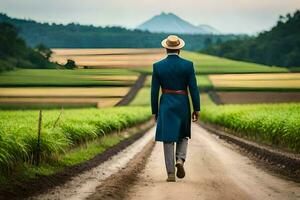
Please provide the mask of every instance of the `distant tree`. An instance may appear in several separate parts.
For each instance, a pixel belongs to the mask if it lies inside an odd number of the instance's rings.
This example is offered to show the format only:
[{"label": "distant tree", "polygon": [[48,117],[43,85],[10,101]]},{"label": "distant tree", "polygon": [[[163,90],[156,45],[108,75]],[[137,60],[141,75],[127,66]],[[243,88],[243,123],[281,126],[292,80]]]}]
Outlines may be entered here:
[{"label": "distant tree", "polygon": [[204,48],[207,48],[212,45],[212,39],[210,37],[206,37],[208,38],[205,38],[204,43]]},{"label": "distant tree", "polygon": [[50,48],[47,47],[43,44],[41,43],[37,45],[35,49],[41,54],[48,60],[49,60],[53,52],[52,52]]},{"label": "distant tree", "polygon": [[75,61],[70,59],[68,59],[66,64],[64,65],[66,69],[75,69],[77,67]]},{"label": "distant tree", "polygon": [[[242,60],[260,63],[272,66],[295,67],[300,67],[300,10],[297,10],[293,15],[289,14],[285,16],[280,16],[278,20],[277,25],[273,27],[270,31],[266,31],[262,32],[256,37],[244,38],[246,39],[241,38],[236,40],[227,41],[223,43],[209,46],[204,50],[202,52],[225,57],[238,60]],[[209,43],[206,40],[205,43]]]},{"label": "distant tree", "polygon": [[217,39],[215,44],[218,45],[219,45],[223,42],[221,38],[219,38]]},{"label": "distant tree", "polygon": [[[152,33],[148,31],[135,30],[131,30],[120,27],[113,26],[109,27],[98,27],[90,25],[81,25],[73,23],[66,25],[54,23],[39,23],[32,20],[14,19],[0,13],[0,22],[10,22],[20,30],[20,36],[25,39],[29,46],[34,47],[39,44],[42,43],[48,47],[65,48],[156,48],[160,47],[160,43],[163,38],[167,37],[167,33]],[[241,37],[238,35],[234,35],[230,34],[226,35],[212,35],[190,34],[182,34],[180,35],[186,42],[185,50],[199,50],[203,48],[205,38],[210,37],[214,41],[220,37],[223,42]],[[121,38],[127,38],[125,40]]]},{"label": "distant tree", "polygon": [[21,56],[25,53],[24,50],[26,47],[26,45],[24,41],[18,37],[18,29],[12,25],[8,23],[4,22],[5,23],[0,23],[0,58],[3,57],[1,58],[12,56]]},{"label": "distant tree", "polygon": [[[27,46],[24,40],[18,36],[18,28],[14,27],[13,25],[6,22],[2,22],[4,23],[0,23],[0,71],[4,71],[9,70],[16,68],[55,68],[57,65],[48,61],[42,54],[38,52]],[[49,55],[49,50],[45,47],[40,47],[45,53],[48,52],[47,55]],[[1,19],[1,14],[0,17]]]}]

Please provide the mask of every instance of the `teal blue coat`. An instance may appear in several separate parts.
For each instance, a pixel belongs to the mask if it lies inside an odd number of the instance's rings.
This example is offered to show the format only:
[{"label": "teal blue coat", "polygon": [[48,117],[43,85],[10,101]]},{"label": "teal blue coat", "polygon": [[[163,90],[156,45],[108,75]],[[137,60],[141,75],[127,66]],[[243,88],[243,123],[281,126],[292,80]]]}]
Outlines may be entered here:
[{"label": "teal blue coat", "polygon": [[194,111],[200,111],[200,104],[199,91],[197,85],[193,63],[187,60],[181,58],[177,55],[168,55],[166,58],[154,64],[153,68],[151,90],[151,102],[152,114],[157,115],[157,124],[155,140],[158,141],[171,142],[175,142],[182,138],[187,137],[191,138],[191,115],[189,99],[187,95],[166,93],[161,95],[159,101],[159,88],[177,90],[189,90],[191,97]]}]

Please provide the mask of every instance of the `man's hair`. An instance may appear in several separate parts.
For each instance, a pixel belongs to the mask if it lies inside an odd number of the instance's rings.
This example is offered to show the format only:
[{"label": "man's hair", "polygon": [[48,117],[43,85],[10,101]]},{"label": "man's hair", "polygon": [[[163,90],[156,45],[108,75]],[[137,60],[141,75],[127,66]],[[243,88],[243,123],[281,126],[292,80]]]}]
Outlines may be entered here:
[{"label": "man's hair", "polygon": [[180,49],[166,49],[167,53],[178,53],[179,54],[180,53]]}]

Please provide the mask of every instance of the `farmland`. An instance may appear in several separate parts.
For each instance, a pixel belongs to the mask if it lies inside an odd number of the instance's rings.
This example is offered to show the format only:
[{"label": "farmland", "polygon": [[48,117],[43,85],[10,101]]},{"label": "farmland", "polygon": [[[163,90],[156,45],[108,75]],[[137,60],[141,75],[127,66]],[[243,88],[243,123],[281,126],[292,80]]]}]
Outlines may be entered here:
[{"label": "farmland", "polygon": [[245,73],[270,73],[287,72],[289,71],[285,68],[277,67],[272,67],[264,65],[254,63],[238,61],[207,55],[193,52],[183,51],[182,50],[181,56],[182,54],[182,57],[193,61],[195,68],[197,74],[228,74],[233,73],[231,74],[238,73],[238,74]]},{"label": "farmland", "polygon": [[139,68],[148,67],[152,66],[153,62],[159,60],[163,55],[164,49],[53,49],[54,54],[53,55],[52,60],[59,63],[63,64],[67,62],[67,59],[71,59],[75,61],[78,66],[82,67],[86,66],[89,68]]},{"label": "farmland", "polygon": [[232,74],[212,75],[208,75],[214,88],[218,90],[296,90],[300,89],[300,73],[287,73],[269,74],[265,74]]},{"label": "farmland", "polygon": [[[0,74],[0,155],[1,173],[12,172],[21,177],[34,178],[38,175],[47,175],[52,174],[69,166],[87,161],[96,155],[115,145],[127,137],[126,135],[111,134],[137,125],[150,119],[150,95],[152,63],[164,57],[162,49],[141,50],[133,49],[54,49],[55,54],[52,59],[62,64],[68,59],[74,59],[80,68],[73,70],[60,69],[52,70],[44,70],[20,69]],[[249,103],[269,102],[258,91],[263,91],[265,96],[269,95],[268,99],[276,99],[280,102],[284,102],[297,96],[299,73],[289,73],[285,68],[273,67],[224,59],[191,52],[183,51],[182,57],[190,59],[195,63],[197,81],[201,95],[201,118],[203,122],[216,124],[229,129],[238,136],[299,152],[299,134],[296,129],[299,125],[299,104],[280,104],[226,105],[228,103],[247,103],[252,99],[263,99]],[[113,107],[127,94],[138,79],[141,73],[149,73],[143,86],[128,106]],[[36,148],[38,120],[38,111],[43,108],[43,116],[41,137],[41,163],[38,168],[33,165]],[[215,105],[211,98],[211,92],[215,92],[225,105]],[[0,184],[5,183],[13,177],[2,176],[0,180]],[[297,90],[293,91],[278,94],[278,90]],[[229,91],[238,93],[230,94]]]},{"label": "farmland", "polygon": [[5,87],[7,88],[1,88],[0,97],[0,108],[11,107],[21,108],[30,107],[28,108],[41,107],[45,108],[54,107],[58,107],[62,106],[67,107],[82,107],[86,106],[91,107],[110,107],[114,105],[122,99],[122,97],[126,95],[130,88],[128,87],[103,87],[99,88],[91,87],[38,87],[17,87],[11,88]]},{"label": "farmland", "polygon": [[[81,143],[101,137],[114,131],[119,131],[148,120],[151,114],[147,107],[122,107],[118,108],[108,108],[100,110],[96,109],[70,109],[62,111],[60,110],[48,110],[43,112],[43,119],[41,145],[41,157],[43,162],[49,162],[49,159],[56,159],[61,154]],[[24,163],[31,163],[35,152],[37,135],[38,111],[30,110],[25,111],[0,111],[0,128],[1,132],[0,143],[0,156],[1,170],[11,170],[17,165]]]},{"label": "farmland", "polygon": [[[79,68],[75,70],[66,70],[62,69],[56,70],[22,69],[7,72],[0,74],[0,108],[8,109],[21,108],[60,108],[61,106],[68,107],[110,107],[115,105],[126,95],[130,88],[138,78],[140,74],[128,68],[152,67],[150,65],[162,56],[162,49],[53,49],[54,54],[51,59],[62,64],[68,59],[74,59]],[[89,69],[79,69],[87,65]]]},{"label": "farmland", "polygon": [[204,107],[201,113],[201,120],[205,122],[216,124],[234,131],[234,133],[241,137],[245,137],[249,139],[292,150],[299,152],[300,150],[300,128],[299,130],[300,122],[300,104],[259,104],[255,105],[228,105],[210,106]]},{"label": "farmland", "polygon": [[300,102],[300,93],[298,92],[290,92],[281,91],[283,92],[270,91],[220,91],[216,92],[216,93],[220,100],[222,104],[243,104],[264,103],[273,103],[296,102]]},{"label": "farmland", "polygon": [[53,86],[57,87],[78,86],[78,87],[85,86],[90,86],[88,87],[97,86],[127,86],[132,85],[137,78],[138,74],[134,72],[127,69],[92,69],[86,70],[82,69],[74,70],[53,70],[42,69],[44,70],[36,69],[20,69],[11,71],[0,74],[0,87],[10,87],[14,86],[17,87],[40,86]]}]

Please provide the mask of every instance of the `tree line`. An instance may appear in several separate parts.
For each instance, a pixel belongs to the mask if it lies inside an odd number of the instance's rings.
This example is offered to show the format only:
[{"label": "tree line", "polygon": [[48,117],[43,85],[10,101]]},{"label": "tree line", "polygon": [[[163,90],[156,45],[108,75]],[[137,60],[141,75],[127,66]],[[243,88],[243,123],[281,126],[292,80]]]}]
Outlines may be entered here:
[{"label": "tree line", "polygon": [[280,16],[278,21],[276,25],[269,31],[261,32],[258,36],[243,39],[239,39],[223,42],[225,43],[215,44],[211,45],[207,48],[201,51],[202,52],[232,59],[255,62],[265,64],[271,66],[296,67],[300,67],[300,10],[296,10],[293,14],[288,14],[285,16]]},{"label": "tree line", "polygon": [[[20,36],[26,41],[29,46],[33,47],[41,43],[51,48],[156,48],[161,47],[160,44],[161,40],[165,38],[169,34],[161,33],[152,33],[147,31],[135,30],[131,30],[120,27],[97,27],[90,25],[83,25],[72,23],[66,25],[53,23],[41,23],[31,20],[17,19],[9,17],[4,14],[0,14],[0,22],[7,22],[12,24],[20,30]],[[233,35],[202,35],[182,34],[181,37],[187,42],[186,49],[189,50],[199,50],[204,48],[208,45],[223,42],[245,36]]]},{"label": "tree line", "polygon": [[15,68],[55,68],[57,65],[49,61],[51,54],[51,50],[43,45],[37,45],[35,49],[28,47],[23,39],[18,36],[18,29],[12,25],[4,22],[5,23],[0,23],[0,72],[14,69]]}]

